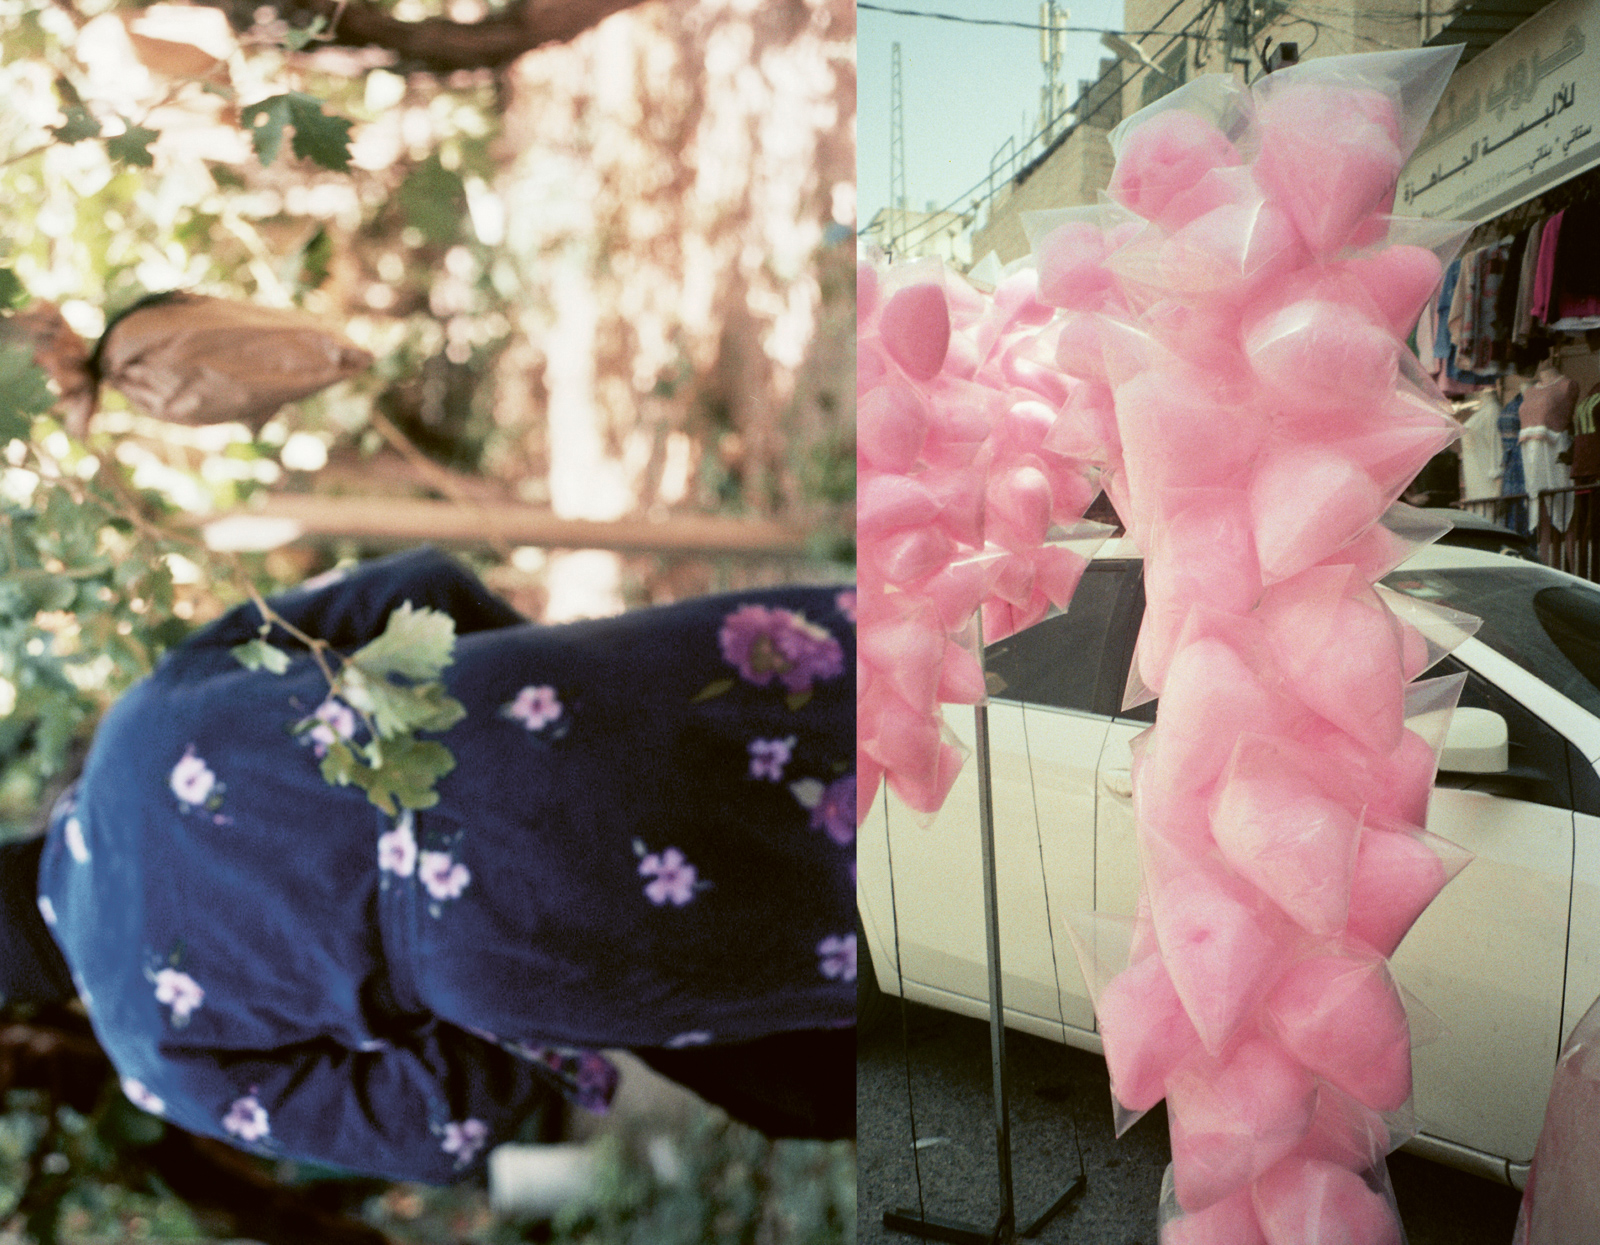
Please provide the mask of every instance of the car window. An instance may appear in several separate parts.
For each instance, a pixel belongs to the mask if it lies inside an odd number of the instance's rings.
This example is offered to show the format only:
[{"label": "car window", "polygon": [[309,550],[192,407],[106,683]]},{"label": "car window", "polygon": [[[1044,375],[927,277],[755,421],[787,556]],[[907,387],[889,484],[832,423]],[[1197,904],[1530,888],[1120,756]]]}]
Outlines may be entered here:
[{"label": "car window", "polygon": [[[1567,741],[1545,722],[1480,675],[1470,670],[1458,705],[1463,707],[1487,709],[1499,714],[1507,722],[1509,747],[1508,770],[1500,774],[1438,773],[1435,785],[1460,789],[1484,791],[1504,797],[1566,809],[1573,807]],[[1455,659],[1447,656],[1428,676],[1453,674],[1467,669]]]},{"label": "car window", "polygon": [[1112,716],[1120,700],[1131,641],[1130,631],[1137,621],[1136,600],[1143,600],[1138,563],[1119,559],[1090,563],[1066,611],[986,647],[985,666],[991,693],[995,698]]},{"label": "car window", "polygon": [[1600,589],[1577,583],[1540,565],[1520,564],[1506,567],[1398,571],[1384,581],[1389,587],[1416,597],[1470,613],[1484,620],[1476,637],[1594,715],[1600,715]]}]

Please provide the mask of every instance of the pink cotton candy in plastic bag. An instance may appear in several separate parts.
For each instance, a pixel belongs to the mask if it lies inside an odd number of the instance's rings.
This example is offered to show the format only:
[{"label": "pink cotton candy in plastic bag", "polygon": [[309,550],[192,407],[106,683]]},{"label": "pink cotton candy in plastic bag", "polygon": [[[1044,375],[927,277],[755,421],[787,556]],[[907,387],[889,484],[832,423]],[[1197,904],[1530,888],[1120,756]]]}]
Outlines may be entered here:
[{"label": "pink cotton candy in plastic bag", "polygon": [[1406,159],[1392,102],[1384,93],[1363,86],[1305,80],[1304,72],[1292,82],[1287,81],[1258,103],[1260,151],[1255,164],[1256,177],[1268,194],[1287,211],[1310,248],[1318,255],[1328,255],[1344,245],[1364,220],[1391,207],[1395,185]]},{"label": "pink cotton candy in plastic bag", "polygon": [[1159,1245],[1265,1245],[1265,1239],[1258,1224],[1250,1189],[1247,1187],[1201,1211],[1183,1214],[1164,1223],[1160,1228]]},{"label": "pink cotton candy in plastic bag", "polygon": [[1152,917],[1164,960],[1174,988],[1208,1052],[1219,1052],[1275,981],[1284,963],[1277,922],[1239,884],[1208,868],[1196,868],[1188,872],[1177,873],[1156,884],[1151,897]]},{"label": "pink cotton candy in plastic bag", "polygon": [[909,376],[921,381],[931,381],[943,368],[951,339],[950,309],[944,286],[931,283],[920,283],[902,288],[891,296],[884,305],[879,322],[879,331],[883,346],[889,355]]},{"label": "pink cotton candy in plastic bag", "polygon": [[1361,834],[1351,886],[1347,933],[1385,957],[1392,955],[1407,932],[1430,903],[1470,860],[1469,854],[1442,839],[1419,830],[1400,828],[1389,830],[1368,828]]},{"label": "pink cotton candy in plastic bag", "polygon": [[1295,1058],[1339,1089],[1375,1111],[1398,1111],[1411,1097],[1410,1030],[1400,997],[1382,963],[1332,954],[1309,957],[1289,969],[1265,1003],[1271,1029]]},{"label": "pink cotton candy in plastic bag", "polygon": [[1243,161],[1235,145],[1209,119],[1181,108],[1171,108],[1142,119],[1122,134],[1115,167],[1108,191],[1111,198],[1146,219],[1156,220],[1171,228],[1187,219],[1183,194],[1194,189],[1210,170],[1237,166]]},{"label": "pink cotton candy in plastic bag", "polygon": [[1198,1054],[1168,1077],[1167,1095],[1176,1197],[1186,1212],[1199,1211],[1237,1192],[1290,1153],[1304,1137],[1312,1121],[1317,1092],[1314,1077],[1272,1041],[1259,1037],[1247,1037],[1238,1042],[1220,1061]]},{"label": "pink cotton candy in plastic bag", "polygon": [[1253,1199],[1261,1229],[1269,1245],[1402,1245],[1400,1225],[1387,1199],[1372,1190],[1359,1175],[1335,1164],[1290,1158],[1262,1177],[1253,1188]]},{"label": "pink cotton candy in plastic bag", "polygon": [[1159,955],[1151,955],[1127,968],[1108,983],[1096,1001],[1097,1022],[1103,1041],[1113,1095],[1126,1111],[1138,1114],[1148,1110],[1164,1097],[1166,1076],[1188,1055],[1199,1047],[1199,1037],[1176,993]]}]

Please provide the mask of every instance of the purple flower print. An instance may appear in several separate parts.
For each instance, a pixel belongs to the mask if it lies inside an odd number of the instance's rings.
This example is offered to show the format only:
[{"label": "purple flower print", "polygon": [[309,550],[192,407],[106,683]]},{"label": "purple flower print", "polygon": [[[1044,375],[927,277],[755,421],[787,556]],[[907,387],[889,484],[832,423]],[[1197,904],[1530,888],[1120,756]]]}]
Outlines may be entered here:
[{"label": "purple flower print", "polygon": [[158,1002],[171,1007],[175,1024],[185,1024],[190,1016],[202,1003],[206,991],[187,974],[172,968],[165,968],[154,974],[155,996]]},{"label": "purple flower print", "polygon": [[488,1137],[488,1126],[482,1121],[475,1118],[459,1122],[449,1122],[444,1125],[441,1147],[443,1151],[456,1157],[456,1168],[467,1167],[483,1147]]},{"label": "purple flower print", "polygon": [[855,981],[857,976],[857,950],[855,933],[842,936],[828,936],[818,943],[819,969],[823,975],[831,980]]},{"label": "purple flower print", "polygon": [[712,1040],[713,1034],[708,1031],[700,1030],[695,1030],[678,1034],[666,1041],[665,1046],[670,1049],[678,1049],[707,1044]]},{"label": "purple flower print", "polygon": [[222,1122],[223,1129],[248,1143],[259,1141],[266,1137],[270,1130],[268,1114],[255,1096],[255,1089],[251,1093],[234,1101]]},{"label": "purple flower print", "polygon": [[163,1099],[150,1090],[140,1081],[131,1077],[124,1077],[121,1082],[121,1087],[128,1100],[141,1110],[154,1115],[161,1115],[166,1107]]},{"label": "purple flower print", "polygon": [[89,863],[90,856],[84,836],[80,818],[70,815],[63,824],[63,840],[72,858],[79,864]]},{"label": "purple flower print", "polygon": [[506,716],[521,723],[528,731],[536,731],[557,720],[562,715],[563,707],[552,686],[525,686],[504,710]]},{"label": "purple flower print", "polygon": [[645,894],[650,901],[658,906],[670,903],[682,907],[693,898],[696,887],[697,872],[678,849],[669,847],[661,854],[648,854],[640,861],[639,875],[654,878],[645,886]]},{"label": "purple flower print", "polygon": [[413,817],[408,809],[393,829],[381,835],[378,840],[378,857],[380,870],[403,878],[412,876],[418,858],[418,850],[413,831]]},{"label": "purple flower print", "polygon": [[312,714],[317,723],[308,731],[315,755],[322,758],[333,743],[351,739],[357,730],[357,717],[352,709],[337,698],[330,696]]},{"label": "purple flower print", "polygon": [[776,677],[790,693],[807,693],[815,682],[839,676],[843,668],[843,652],[839,643],[826,629],[812,623],[796,612],[748,603],[726,617],[718,637],[723,658],[738,668],[740,676],[753,685],[765,687]]},{"label": "purple flower print", "polygon": [[836,780],[827,787],[816,804],[811,808],[810,827],[825,831],[834,842],[842,846],[850,844],[855,839],[857,819],[857,787],[855,775],[851,774]]},{"label": "purple flower print", "polygon": [[857,592],[853,589],[840,591],[835,598],[835,605],[840,614],[852,623],[857,623]]},{"label": "purple flower print", "polygon": [[171,789],[185,807],[196,807],[204,805],[212,795],[217,785],[215,776],[203,759],[195,755],[192,744],[173,768],[169,780]]},{"label": "purple flower print", "polygon": [[754,740],[747,746],[750,756],[749,777],[757,779],[766,779],[776,782],[782,780],[784,768],[790,760],[797,740],[794,735],[784,739]]},{"label": "purple flower print", "polygon": [[424,886],[435,900],[447,900],[459,897],[471,880],[470,870],[463,864],[453,861],[447,852],[423,851],[417,854],[417,873]]}]

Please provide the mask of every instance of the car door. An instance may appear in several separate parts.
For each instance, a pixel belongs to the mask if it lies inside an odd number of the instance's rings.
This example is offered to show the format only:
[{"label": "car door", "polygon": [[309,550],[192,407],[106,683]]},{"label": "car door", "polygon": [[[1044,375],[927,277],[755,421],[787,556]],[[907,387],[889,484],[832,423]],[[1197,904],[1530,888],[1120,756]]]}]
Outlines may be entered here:
[{"label": "car door", "polygon": [[[985,661],[991,692],[988,714],[1004,998],[1008,1024],[1061,1041],[1064,1023],[1086,1027],[1091,1013],[1064,924],[1067,913],[1093,906],[1095,770],[1109,721],[1111,692],[1103,671],[1127,660],[1121,652],[1102,660],[1119,609],[1125,610],[1129,563],[1103,569],[1092,563],[1068,612],[986,647]],[[970,755],[942,808],[932,819],[916,816],[891,795],[880,794],[863,829],[857,852],[862,914],[880,983],[891,989],[899,967],[907,998],[976,1015],[987,1014],[988,995],[976,762]],[[970,751],[975,741],[974,711],[947,705],[943,713],[951,733]]]}]

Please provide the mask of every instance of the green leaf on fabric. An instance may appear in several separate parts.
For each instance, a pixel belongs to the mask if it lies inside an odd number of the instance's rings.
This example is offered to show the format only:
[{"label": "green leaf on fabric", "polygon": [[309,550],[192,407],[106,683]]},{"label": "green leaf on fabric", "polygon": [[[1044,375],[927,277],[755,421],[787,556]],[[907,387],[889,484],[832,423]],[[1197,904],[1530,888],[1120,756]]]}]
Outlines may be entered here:
[{"label": "green leaf on fabric", "polygon": [[792,711],[798,711],[813,698],[813,690],[809,688],[803,691],[793,692],[786,695],[785,700],[787,707]]},{"label": "green leaf on fabric", "polygon": [[440,682],[401,685],[380,677],[368,677],[360,667],[347,667],[340,679],[340,694],[349,704],[370,716],[380,738],[387,739],[417,731],[446,731],[467,715],[460,702],[449,696]]},{"label": "green leaf on fabric", "polygon": [[452,659],[455,636],[455,621],[447,614],[428,608],[416,609],[409,600],[390,614],[383,633],[353,654],[350,659],[369,679],[395,675],[414,680],[437,679]]},{"label": "green leaf on fabric", "polygon": [[154,161],[148,146],[160,137],[159,131],[129,123],[123,134],[106,139],[106,152],[111,158],[132,166],[152,168]]},{"label": "green leaf on fabric", "polygon": [[725,694],[732,689],[736,682],[732,677],[711,682],[691,699],[691,703],[699,703],[710,700]]},{"label": "green leaf on fabric", "polygon": [[229,649],[233,656],[248,670],[264,670],[280,675],[286,672],[290,664],[290,656],[285,652],[259,638]]}]

